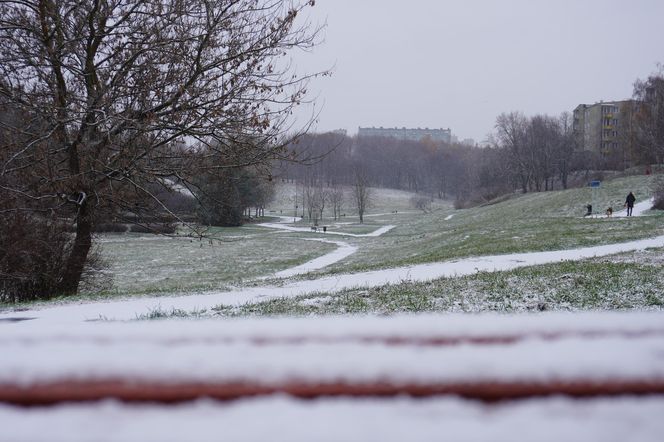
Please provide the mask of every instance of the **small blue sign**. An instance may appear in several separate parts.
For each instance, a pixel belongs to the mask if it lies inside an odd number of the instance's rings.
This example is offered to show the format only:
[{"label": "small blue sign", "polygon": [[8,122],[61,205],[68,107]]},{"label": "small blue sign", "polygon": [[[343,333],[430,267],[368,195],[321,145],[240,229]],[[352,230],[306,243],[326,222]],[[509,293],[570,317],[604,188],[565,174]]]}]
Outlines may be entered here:
[{"label": "small blue sign", "polygon": [[600,187],[600,181],[598,180],[594,181],[591,181],[589,184],[589,185],[591,188],[595,188]]}]

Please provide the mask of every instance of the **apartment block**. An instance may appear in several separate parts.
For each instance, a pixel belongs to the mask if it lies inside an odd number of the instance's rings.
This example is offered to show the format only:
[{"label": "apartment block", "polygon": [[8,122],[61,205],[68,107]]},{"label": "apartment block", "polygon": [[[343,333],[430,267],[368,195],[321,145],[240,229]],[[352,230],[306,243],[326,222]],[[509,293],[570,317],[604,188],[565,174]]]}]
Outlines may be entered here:
[{"label": "apartment block", "polygon": [[573,110],[573,130],[577,144],[577,149],[599,153],[606,157],[621,152],[623,148],[620,130],[620,123],[621,115],[626,115],[629,107],[633,105],[633,100],[603,102],[592,104],[580,104]]}]

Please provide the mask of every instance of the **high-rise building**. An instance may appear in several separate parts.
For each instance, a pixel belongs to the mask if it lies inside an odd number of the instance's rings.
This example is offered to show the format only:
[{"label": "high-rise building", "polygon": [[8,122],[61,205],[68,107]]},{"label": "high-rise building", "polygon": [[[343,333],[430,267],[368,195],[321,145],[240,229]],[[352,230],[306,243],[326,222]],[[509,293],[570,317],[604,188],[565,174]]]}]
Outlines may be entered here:
[{"label": "high-rise building", "polygon": [[385,128],[381,127],[377,128],[373,127],[358,127],[358,137],[368,136],[387,137],[400,139],[404,140],[419,141],[423,139],[428,138],[434,141],[439,141],[447,143],[450,143],[452,138],[451,129],[447,129],[411,128]]},{"label": "high-rise building", "polygon": [[577,149],[602,154],[600,155],[607,157],[623,151],[624,139],[621,135],[621,115],[627,115],[630,108],[633,104],[634,100],[603,102],[592,104],[580,104],[573,110],[573,131],[577,145]]}]

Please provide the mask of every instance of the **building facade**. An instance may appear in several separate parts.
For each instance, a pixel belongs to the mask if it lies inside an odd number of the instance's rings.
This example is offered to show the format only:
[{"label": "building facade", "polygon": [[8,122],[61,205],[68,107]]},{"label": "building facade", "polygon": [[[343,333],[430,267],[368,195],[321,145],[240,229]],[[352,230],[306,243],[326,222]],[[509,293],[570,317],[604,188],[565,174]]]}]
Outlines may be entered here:
[{"label": "building facade", "polygon": [[446,143],[450,143],[452,138],[451,129],[409,128],[401,127],[403,128],[364,127],[358,127],[358,137],[368,137],[372,136],[377,137],[387,137],[413,141],[419,141],[423,139],[428,138],[434,141],[438,141]]},{"label": "building facade", "polygon": [[604,157],[614,156],[624,151],[625,137],[621,133],[621,117],[628,118],[629,110],[633,105],[633,100],[603,102],[592,104],[580,104],[573,110],[573,131],[576,142],[577,150],[589,151],[600,154]]}]

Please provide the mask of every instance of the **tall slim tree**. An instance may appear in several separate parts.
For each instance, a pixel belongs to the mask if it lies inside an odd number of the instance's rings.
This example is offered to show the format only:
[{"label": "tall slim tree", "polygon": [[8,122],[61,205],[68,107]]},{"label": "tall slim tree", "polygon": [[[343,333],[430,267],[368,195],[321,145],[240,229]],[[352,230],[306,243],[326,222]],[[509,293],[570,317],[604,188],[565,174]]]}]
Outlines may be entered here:
[{"label": "tall slim tree", "polygon": [[659,164],[664,163],[664,66],[660,66],[660,71],[650,76],[645,80],[636,80],[634,87],[634,97],[638,102],[638,107],[635,115],[637,136],[644,159],[653,161]]},{"label": "tall slim tree", "polygon": [[[9,0],[0,2],[0,98],[21,117],[2,119],[7,140],[0,156],[0,191],[17,202],[7,210],[32,210],[75,219],[76,234],[58,290],[63,294],[75,293],[91,246],[94,221],[103,213],[134,210],[140,198],[156,199],[149,187],[167,179],[186,186],[202,167],[230,167],[266,164],[283,152],[289,112],[304,99],[308,76],[296,76],[285,57],[292,48],[311,48],[316,42],[319,29],[298,18],[303,9],[314,4],[313,0],[301,3],[284,0]],[[198,142],[198,155],[192,155],[191,143]],[[224,161],[207,161],[217,156]]]},{"label": "tall slim tree", "polygon": [[352,193],[360,221],[360,223],[363,223],[364,215],[371,204],[372,200],[372,194],[370,186],[368,173],[362,166],[356,166],[354,170],[354,182],[352,186]]}]

